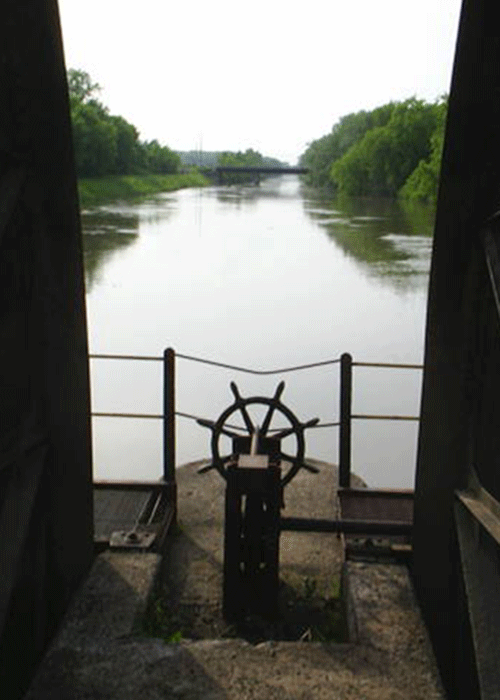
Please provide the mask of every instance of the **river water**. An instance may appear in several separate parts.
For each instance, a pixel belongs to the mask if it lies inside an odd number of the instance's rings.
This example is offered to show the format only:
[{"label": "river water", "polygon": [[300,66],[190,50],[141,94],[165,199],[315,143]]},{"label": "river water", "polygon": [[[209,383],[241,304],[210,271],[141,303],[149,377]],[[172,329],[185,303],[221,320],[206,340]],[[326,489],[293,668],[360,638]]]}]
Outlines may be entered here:
[{"label": "river water", "polygon": [[[348,351],[356,361],[422,363],[426,300],[432,237],[432,212],[425,209],[407,211],[394,202],[375,200],[334,201],[302,187],[295,176],[265,180],[260,186],[200,188],[162,194],[140,204],[117,203],[82,212],[90,352],[158,356],[170,345],[180,353],[256,369],[271,369],[331,360]],[[234,400],[228,385],[234,379],[243,396],[272,395],[280,379],[287,381],[282,400],[304,421],[317,416],[325,423],[338,420],[339,364],[277,376],[258,377],[179,359],[177,363],[176,410],[214,419]],[[93,424],[95,478],[132,479],[159,478],[162,472],[162,429],[160,420],[94,417]],[[374,487],[409,487],[413,486],[417,422],[353,421],[353,470]],[[91,365],[93,412],[162,413],[162,363],[93,359]],[[353,413],[418,415],[422,371],[358,368],[354,370]],[[177,418],[177,464],[208,456],[210,431],[185,418]],[[338,427],[310,429],[306,432],[307,455],[336,463],[338,458]]]}]

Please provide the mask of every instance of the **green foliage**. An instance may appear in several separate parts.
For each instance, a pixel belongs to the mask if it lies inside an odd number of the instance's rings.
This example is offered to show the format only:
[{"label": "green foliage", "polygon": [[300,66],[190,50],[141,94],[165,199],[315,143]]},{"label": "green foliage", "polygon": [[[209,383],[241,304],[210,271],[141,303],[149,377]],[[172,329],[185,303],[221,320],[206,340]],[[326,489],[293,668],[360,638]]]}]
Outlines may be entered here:
[{"label": "green foliage", "polygon": [[70,69],[68,73],[68,80],[74,147],[77,173],[78,177],[100,177],[108,175],[125,175],[150,173],[159,174],[171,174],[179,172],[180,158],[169,148],[161,145],[155,140],[148,143],[139,141],[139,133],[135,126],[126,121],[122,116],[110,115],[108,109],[96,98],[101,89],[85,71]]},{"label": "green foliage", "polygon": [[162,146],[155,140],[148,143],[143,144],[146,170],[151,173],[162,174],[169,174],[177,172],[181,161],[179,156],[166,146]]},{"label": "green foliage", "polygon": [[[180,156],[182,166],[195,166],[200,168],[215,169],[220,163],[220,158],[227,152],[213,151],[199,151],[179,151],[175,152]],[[262,160],[259,164],[278,167],[288,165],[276,158],[261,156]]]},{"label": "green foliage", "polygon": [[97,83],[93,83],[89,75],[84,71],[73,69],[68,70],[68,87],[71,102],[82,103],[86,102],[91,98],[95,98],[96,93],[100,92],[101,88]]},{"label": "green foliage", "polygon": [[430,157],[430,139],[436,128],[436,106],[413,98],[402,103],[393,103],[390,117],[385,125],[372,128],[339,159],[333,163],[330,173],[332,181],[341,193],[358,196],[362,195],[395,196],[421,160]]},{"label": "green foliage", "polygon": [[110,120],[115,130],[116,147],[115,166],[115,173],[122,175],[138,172],[144,168],[144,157],[139,139],[139,133],[135,127],[120,116],[111,116]]},{"label": "green foliage", "polygon": [[143,622],[142,629],[142,633],[146,636],[160,638],[166,643],[179,643],[183,638],[183,632],[172,625],[174,617],[168,607],[163,597],[160,595],[150,601],[146,617]]},{"label": "green foliage", "polygon": [[310,172],[306,179],[309,184],[320,187],[331,186],[330,173],[332,163],[340,158],[371,129],[385,125],[389,120],[392,110],[392,103],[375,109],[371,112],[362,111],[344,116],[333,127],[331,132],[310,144],[300,159],[300,165],[309,168]]},{"label": "green foliage", "polygon": [[209,181],[199,173],[194,172],[184,174],[152,175],[136,175],[112,176],[101,178],[82,178],[78,180],[79,199],[81,207],[90,207],[107,201],[138,198],[149,196],[156,193],[176,190],[187,187],[197,187],[209,185]]},{"label": "green foliage", "polygon": [[79,102],[72,105],[72,118],[73,140],[77,172],[79,177],[102,176],[116,172],[117,144],[116,129],[101,105],[97,102]]},{"label": "green foliage", "polygon": [[[263,156],[252,149],[248,149],[244,152],[225,152],[221,153],[218,159],[218,165],[223,166],[233,166],[237,167],[250,166],[260,166],[265,165]],[[226,173],[224,176],[224,182],[228,184],[243,184],[255,180],[255,175],[248,173]]]},{"label": "green foliage", "polygon": [[438,110],[436,127],[430,139],[431,151],[428,160],[422,159],[406,181],[401,190],[400,195],[403,199],[423,202],[436,203],[441,165],[447,110],[447,103],[444,98],[437,106]]},{"label": "green foliage", "polygon": [[[435,192],[440,164],[446,107],[446,98],[430,103],[412,98],[402,102],[392,102],[368,112],[363,111],[342,117],[330,133],[312,142],[300,158],[300,164],[311,169],[306,181],[313,185],[334,187],[340,194],[352,196],[395,196],[401,191],[403,196],[430,200]],[[404,185],[412,177],[411,186]]]}]

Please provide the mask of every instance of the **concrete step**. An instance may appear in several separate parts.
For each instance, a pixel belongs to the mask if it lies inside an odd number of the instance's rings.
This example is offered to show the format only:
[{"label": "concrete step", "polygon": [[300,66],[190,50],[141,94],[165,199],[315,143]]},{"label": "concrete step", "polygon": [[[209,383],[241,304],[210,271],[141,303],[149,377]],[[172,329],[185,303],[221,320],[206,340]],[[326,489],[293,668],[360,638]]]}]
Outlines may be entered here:
[{"label": "concrete step", "polygon": [[172,644],[138,636],[138,621],[143,613],[159,567],[159,556],[148,554],[107,553],[100,555],[68,614],[60,632],[49,651],[27,695],[25,700],[110,700],[164,700],[168,698],[183,700],[417,700],[443,700],[442,692],[428,640],[413,595],[405,566],[348,562],[345,569],[352,641],[347,644],[307,642],[263,642],[255,646],[241,639],[185,640]]}]

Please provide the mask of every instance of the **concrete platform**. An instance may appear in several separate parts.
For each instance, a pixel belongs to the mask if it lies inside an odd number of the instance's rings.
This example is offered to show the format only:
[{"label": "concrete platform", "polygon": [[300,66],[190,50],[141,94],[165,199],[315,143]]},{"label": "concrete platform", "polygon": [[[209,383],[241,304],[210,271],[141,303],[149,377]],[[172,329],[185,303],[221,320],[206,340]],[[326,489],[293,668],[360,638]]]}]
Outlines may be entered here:
[{"label": "concrete platform", "polygon": [[[98,557],[91,573],[69,611],[64,624],[41,666],[25,700],[263,700],[440,700],[444,698],[426,631],[422,623],[405,566],[347,562],[344,567],[343,579],[349,605],[351,640],[348,644],[274,641],[252,644],[241,639],[186,639],[173,644],[141,636],[141,620],[148,597],[155,588],[161,560],[155,554],[107,552]],[[218,570],[216,514],[209,511],[202,517],[199,508],[202,496],[209,503],[214,503],[215,490],[221,487],[216,479],[202,479],[186,472],[181,489],[180,509],[183,541],[189,543],[178,556],[184,560],[186,577],[179,579],[180,587],[192,580],[200,587],[198,597],[219,589],[208,584],[203,588],[199,570],[205,557]],[[340,548],[340,538],[326,534],[311,567],[324,561],[326,550]],[[307,495],[308,481],[295,484],[300,491],[300,503],[307,508],[309,499],[318,508],[318,494],[327,491],[314,489]],[[190,493],[195,496],[192,508],[182,509],[183,500]],[[301,545],[306,552],[312,545],[305,540]],[[294,508],[291,491],[287,507]],[[300,547],[294,542],[291,548],[296,553]],[[215,536],[206,535],[212,527]],[[324,496],[331,503],[332,493]]]},{"label": "concrete platform", "polygon": [[159,700],[172,699],[189,700],[444,700],[426,632],[422,624],[405,566],[348,562],[345,581],[349,585],[352,622],[356,640],[347,644],[326,644],[303,642],[264,642],[254,646],[239,639],[189,641],[171,644],[136,636],[137,617],[154,582],[158,561],[153,554],[102,555],[68,615],[66,622],[24,700]]}]

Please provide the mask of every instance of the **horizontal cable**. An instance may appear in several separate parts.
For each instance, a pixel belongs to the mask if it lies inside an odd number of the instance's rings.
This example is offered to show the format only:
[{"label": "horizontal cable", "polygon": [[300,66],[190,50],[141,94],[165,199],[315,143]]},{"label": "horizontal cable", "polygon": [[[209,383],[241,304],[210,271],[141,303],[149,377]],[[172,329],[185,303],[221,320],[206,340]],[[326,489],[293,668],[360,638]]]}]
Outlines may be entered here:
[{"label": "horizontal cable", "polygon": [[89,354],[89,359],[102,359],[125,360],[135,360],[158,361],[163,361],[163,357],[157,356],[148,356],[126,355],[104,354]]},{"label": "horizontal cable", "polygon": [[[92,412],[90,416],[97,417],[115,417],[126,418],[149,419],[164,419],[164,414],[151,414],[129,413],[107,412]],[[197,421],[200,417],[194,415],[176,411],[174,415]],[[227,427],[246,432],[246,428],[226,423],[224,427]]]},{"label": "horizontal cable", "polygon": [[363,362],[353,361],[351,366],[369,367],[392,368],[420,369],[423,369],[424,366],[420,364],[381,363],[375,362]]},{"label": "horizontal cable", "polygon": [[[97,417],[117,417],[126,418],[149,419],[164,419],[164,414],[151,414],[129,413],[107,412],[92,412],[90,416]],[[341,424],[338,422],[333,422],[331,423],[321,423],[308,427],[313,428],[337,427]],[[176,411],[174,415],[197,421],[201,417],[194,415]],[[245,427],[226,423],[223,426],[244,432],[248,432]],[[269,431],[270,433],[275,432],[280,432],[283,428],[276,428]]]},{"label": "horizontal cable", "polygon": [[[271,375],[318,367],[332,364],[336,364],[340,362],[340,358],[295,366],[270,370],[257,370],[196,357],[179,353],[175,353],[175,357],[195,362],[256,375]],[[163,361],[164,357],[158,356],[118,355],[119,354],[104,354],[89,354],[90,359],[134,360],[159,361]]]},{"label": "horizontal cable", "polygon": [[92,412],[90,416],[97,417],[116,417],[127,418],[150,419],[162,419],[165,417],[161,414],[150,414],[128,413],[102,412]]},{"label": "horizontal cable", "polygon": [[[288,367],[270,370],[257,370],[219,362],[203,358],[187,355],[180,353],[175,353],[175,357],[195,362],[256,375],[268,375],[284,373],[336,364],[340,363],[340,358],[336,358],[328,360]],[[160,356],[126,355],[116,354],[90,354],[89,358],[94,359],[131,360],[138,360],[162,362],[164,358]],[[351,366],[368,367],[391,368],[418,369],[423,369],[423,364],[390,363],[353,361]]]},{"label": "horizontal cable", "polygon": [[420,420],[420,416],[415,416],[383,415],[379,415],[357,414],[352,414],[351,417],[353,419],[367,419],[390,420],[413,420],[417,421]]},{"label": "horizontal cable", "polygon": [[[322,428],[327,427],[338,427],[340,424],[340,422],[333,422],[329,423],[321,423],[313,425],[308,427],[308,429]],[[200,417],[194,415],[176,411],[175,414],[177,416],[184,417],[193,420],[200,420]],[[225,423],[224,426],[230,428],[241,431],[247,433],[247,429],[243,426],[234,425],[234,424]],[[281,432],[284,428],[276,428],[269,430],[270,435],[274,432]]]},{"label": "horizontal cable", "polygon": [[[197,421],[200,420],[205,420],[199,416],[194,415],[182,412],[175,411],[175,415]],[[246,427],[238,426],[233,424],[225,423],[223,427],[231,428],[237,430],[244,431],[242,432],[247,432]]]},{"label": "horizontal cable", "polygon": [[[91,412],[92,417],[117,417],[126,418],[149,419],[163,419],[165,415],[161,414],[120,413],[116,412]],[[350,419],[367,419],[390,420],[420,420],[419,416],[403,416],[352,414]],[[320,423],[309,427],[312,428],[338,427],[341,422],[333,422],[329,423]],[[176,411],[174,415],[198,421],[200,417],[194,415]],[[245,427],[229,424],[225,424],[225,426],[239,430],[246,431]],[[279,432],[282,428],[277,428],[269,432]]]},{"label": "horizontal cable", "polygon": [[256,370],[209,360],[187,355],[176,353],[176,357],[183,359],[236,371],[257,375],[270,375],[307,369],[334,364],[341,362],[339,358],[302,365],[270,370]]}]

